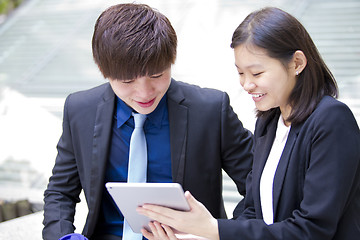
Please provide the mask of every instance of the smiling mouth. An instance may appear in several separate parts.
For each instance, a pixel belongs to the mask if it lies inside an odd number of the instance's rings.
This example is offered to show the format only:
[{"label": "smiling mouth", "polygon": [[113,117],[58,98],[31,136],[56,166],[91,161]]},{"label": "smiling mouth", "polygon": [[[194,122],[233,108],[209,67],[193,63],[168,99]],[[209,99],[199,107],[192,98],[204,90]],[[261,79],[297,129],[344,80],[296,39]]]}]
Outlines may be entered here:
[{"label": "smiling mouth", "polygon": [[263,96],[266,94],[251,94],[253,98],[258,98]]},{"label": "smiling mouth", "polygon": [[156,98],[153,99],[147,102],[138,102],[137,100],[138,105],[139,105],[144,108],[151,107],[155,101]]}]

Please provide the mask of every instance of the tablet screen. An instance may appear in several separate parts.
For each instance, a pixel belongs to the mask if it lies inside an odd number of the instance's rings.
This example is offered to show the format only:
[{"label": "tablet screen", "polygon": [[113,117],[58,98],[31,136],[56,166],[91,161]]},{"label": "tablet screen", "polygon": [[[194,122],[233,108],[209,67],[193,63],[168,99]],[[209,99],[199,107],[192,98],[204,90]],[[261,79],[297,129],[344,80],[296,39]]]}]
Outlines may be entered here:
[{"label": "tablet screen", "polygon": [[137,233],[141,233],[140,229],[144,228],[150,231],[148,224],[151,219],[136,212],[136,208],[146,203],[164,206],[179,210],[189,211],[190,208],[185,198],[183,189],[180,184],[176,183],[136,183],[114,182],[106,182],[106,187],[112,198],[128,222],[133,231]]}]

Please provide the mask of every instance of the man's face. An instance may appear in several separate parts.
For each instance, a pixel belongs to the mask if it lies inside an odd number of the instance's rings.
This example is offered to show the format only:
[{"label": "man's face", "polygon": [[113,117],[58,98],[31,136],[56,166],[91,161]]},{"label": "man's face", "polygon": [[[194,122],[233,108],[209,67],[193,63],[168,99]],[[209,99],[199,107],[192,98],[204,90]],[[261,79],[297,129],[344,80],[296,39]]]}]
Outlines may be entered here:
[{"label": "man's face", "polygon": [[122,80],[110,79],[110,84],[112,88],[116,95],[130,107],[139,113],[144,114],[148,114],[154,111],[158,105],[160,101],[165,94],[169,87],[171,80],[171,66],[169,68],[160,73],[149,76],[145,76],[127,80]]}]

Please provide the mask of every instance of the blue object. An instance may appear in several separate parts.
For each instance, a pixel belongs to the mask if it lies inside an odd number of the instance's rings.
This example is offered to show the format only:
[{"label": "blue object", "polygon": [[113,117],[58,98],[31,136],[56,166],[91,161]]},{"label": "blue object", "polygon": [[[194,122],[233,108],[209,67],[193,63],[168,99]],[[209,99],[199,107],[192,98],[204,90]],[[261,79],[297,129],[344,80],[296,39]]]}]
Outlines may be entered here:
[{"label": "blue object", "polygon": [[59,240],[87,240],[89,239],[84,236],[80,234],[76,233],[70,233],[72,234],[68,234],[60,238]]},{"label": "blue object", "polygon": [[[170,138],[170,133],[166,95],[165,94],[156,109],[151,113],[147,115],[147,119],[144,124],[144,129],[147,143],[148,155],[147,182],[172,182],[171,167]],[[117,97],[116,107],[113,120],[112,131],[112,137],[110,143],[109,156],[105,176],[105,182],[127,182],[129,153],[130,138],[134,129],[134,120],[131,116],[133,110]],[[123,228],[123,217],[112,198],[105,189],[103,194],[99,216],[94,232],[95,235],[104,235],[108,234],[118,236],[122,236]]]},{"label": "blue object", "polygon": [[[146,182],[147,172],[147,149],[145,135],[143,128],[144,123],[146,119],[146,115],[143,114],[133,113],[135,123],[135,127],[130,140],[129,160],[128,169],[128,182]],[[123,229],[123,240],[142,240],[142,234],[134,233],[125,218]]]}]

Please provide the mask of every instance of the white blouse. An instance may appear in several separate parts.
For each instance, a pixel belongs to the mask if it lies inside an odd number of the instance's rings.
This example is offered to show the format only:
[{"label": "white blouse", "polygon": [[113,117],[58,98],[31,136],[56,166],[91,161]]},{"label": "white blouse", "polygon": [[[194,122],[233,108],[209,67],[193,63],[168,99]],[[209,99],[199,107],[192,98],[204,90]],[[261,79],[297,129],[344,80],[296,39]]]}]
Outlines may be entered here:
[{"label": "white blouse", "polygon": [[275,173],[284,148],[286,143],[291,126],[287,127],[284,123],[282,115],[280,115],[278,122],[275,138],[269,155],[262,173],[260,181],[260,196],[261,206],[264,222],[269,225],[273,223],[273,184]]}]

